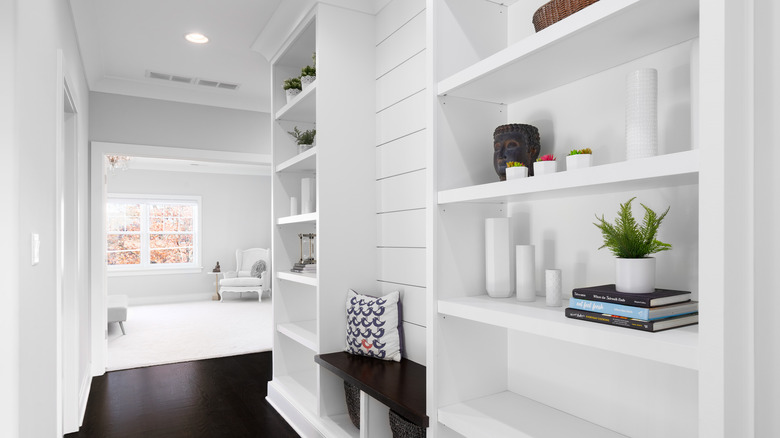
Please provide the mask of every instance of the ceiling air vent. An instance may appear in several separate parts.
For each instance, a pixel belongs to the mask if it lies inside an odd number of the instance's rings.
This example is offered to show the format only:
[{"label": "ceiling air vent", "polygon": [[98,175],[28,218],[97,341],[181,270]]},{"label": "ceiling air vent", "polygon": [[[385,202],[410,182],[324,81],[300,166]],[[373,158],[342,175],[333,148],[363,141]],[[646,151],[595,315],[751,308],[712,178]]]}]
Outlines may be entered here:
[{"label": "ceiling air vent", "polygon": [[235,90],[239,88],[239,84],[228,83],[197,78],[193,78],[184,76],[168,74],[150,71],[146,71],[146,76],[153,79],[157,79],[180,83],[190,84],[194,84],[212,88],[218,88],[228,90]]}]

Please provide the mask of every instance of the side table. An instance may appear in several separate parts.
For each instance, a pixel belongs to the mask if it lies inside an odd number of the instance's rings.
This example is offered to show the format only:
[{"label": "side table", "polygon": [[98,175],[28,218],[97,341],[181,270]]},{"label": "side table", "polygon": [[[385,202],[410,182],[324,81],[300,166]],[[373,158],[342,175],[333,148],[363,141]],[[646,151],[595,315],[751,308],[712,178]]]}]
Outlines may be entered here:
[{"label": "side table", "polygon": [[219,278],[222,273],[223,272],[208,272],[205,274],[210,275],[215,275],[215,293],[212,297],[213,302],[214,301],[220,301],[219,288]]}]

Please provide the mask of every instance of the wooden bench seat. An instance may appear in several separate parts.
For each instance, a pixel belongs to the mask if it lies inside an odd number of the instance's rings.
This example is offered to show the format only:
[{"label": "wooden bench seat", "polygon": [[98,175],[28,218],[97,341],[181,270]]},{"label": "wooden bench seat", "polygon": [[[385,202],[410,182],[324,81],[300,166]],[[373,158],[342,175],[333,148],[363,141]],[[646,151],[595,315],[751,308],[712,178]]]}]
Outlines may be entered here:
[{"label": "wooden bench seat", "polygon": [[424,366],[404,358],[401,362],[387,361],[363,356],[353,355],[343,351],[315,356],[315,361],[344,380],[350,383],[413,423],[424,428],[428,427],[429,419],[426,413],[426,370]]}]

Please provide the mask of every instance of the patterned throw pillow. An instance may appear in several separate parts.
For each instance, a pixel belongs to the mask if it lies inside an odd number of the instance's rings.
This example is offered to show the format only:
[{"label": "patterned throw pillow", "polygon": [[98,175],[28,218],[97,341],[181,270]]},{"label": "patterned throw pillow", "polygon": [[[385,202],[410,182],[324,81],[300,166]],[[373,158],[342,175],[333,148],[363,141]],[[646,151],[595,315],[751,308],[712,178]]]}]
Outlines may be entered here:
[{"label": "patterned throw pillow", "polygon": [[266,264],[264,260],[258,260],[252,266],[250,275],[254,277],[261,278],[263,273],[266,271]]},{"label": "patterned throw pillow", "polygon": [[346,339],[346,351],[353,354],[368,356],[386,360],[400,361],[402,356],[401,347],[401,335],[399,328],[401,321],[399,309],[400,301],[399,302],[400,293],[395,291],[382,297],[375,297],[359,294],[352,290],[348,290],[346,305],[347,326]]}]

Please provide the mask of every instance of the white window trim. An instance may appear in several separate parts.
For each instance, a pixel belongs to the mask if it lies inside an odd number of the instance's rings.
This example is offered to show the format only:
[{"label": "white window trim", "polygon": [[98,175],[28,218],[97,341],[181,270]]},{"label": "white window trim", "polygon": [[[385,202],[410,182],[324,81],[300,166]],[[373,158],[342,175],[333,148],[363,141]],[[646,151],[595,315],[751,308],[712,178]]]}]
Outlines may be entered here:
[{"label": "white window trim", "polygon": [[[152,201],[161,201],[165,202],[174,201],[188,201],[196,204],[196,213],[193,218],[194,240],[194,262],[185,264],[170,264],[110,265],[106,263],[107,277],[174,274],[200,273],[203,269],[200,262],[201,256],[201,210],[202,196],[193,195],[134,194],[117,193],[107,193],[107,204],[112,198],[145,203]],[[142,263],[144,259],[144,253],[148,258],[149,248],[148,240],[141,238]],[[141,214],[141,228],[143,237],[143,230],[148,230],[148,214]],[[106,229],[106,237],[110,234]]]}]

